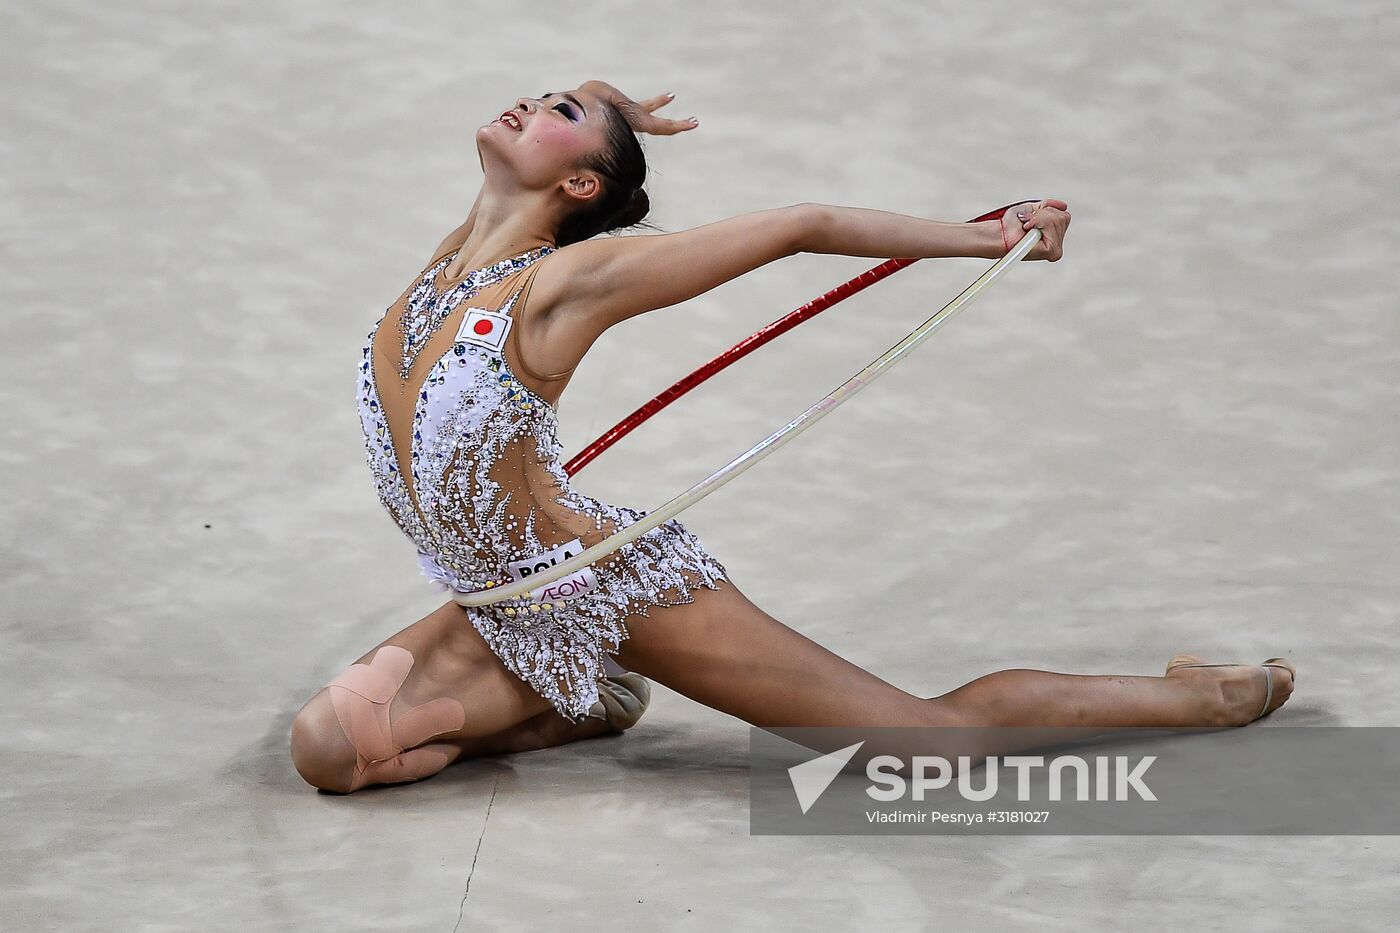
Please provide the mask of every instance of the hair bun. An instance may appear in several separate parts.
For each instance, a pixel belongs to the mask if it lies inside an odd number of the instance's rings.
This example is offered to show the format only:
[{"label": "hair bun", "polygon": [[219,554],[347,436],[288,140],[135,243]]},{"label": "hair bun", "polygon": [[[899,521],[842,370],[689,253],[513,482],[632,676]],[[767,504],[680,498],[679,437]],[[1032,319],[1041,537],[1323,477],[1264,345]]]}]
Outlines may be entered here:
[{"label": "hair bun", "polygon": [[613,228],[633,226],[641,222],[647,215],[649,211],[649,197],[643,189],[637,188],[633,192],[627,203],[621,210],[612,226]]}]

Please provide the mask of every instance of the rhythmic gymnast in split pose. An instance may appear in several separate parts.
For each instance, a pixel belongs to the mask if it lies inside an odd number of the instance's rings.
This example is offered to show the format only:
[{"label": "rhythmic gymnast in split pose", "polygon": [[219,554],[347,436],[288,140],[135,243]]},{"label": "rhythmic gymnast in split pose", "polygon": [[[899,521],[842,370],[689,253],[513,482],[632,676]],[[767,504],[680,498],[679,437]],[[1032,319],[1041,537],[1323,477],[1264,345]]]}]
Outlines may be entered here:
[{"label": "rhythmic gymnast in split pose", "polygon": [[[635,315],[676,305],[774,260],[801,252],[871,257],[1002,257],[1032,227],[1042,233],[1027,259],[1057,261],[1071,217],[1063,200],[1028,202],[982,223],[939,222],[887,212],[809,203],[757,211],[671,234],[597,237],[639,223],[648,211],[641,134],[673,135],[699,124],[657,116],[670,94],[635,102],[604,81],[588,81],[575,90],[523,99],[475,133],[485,181],[471,211],[369,333],[359,368],[359,405],[368,459],[381,501],[417,549],[420,566],[442,588],[468,592],[514,583],[581,552],[647,514],[594,499],[570,488],[555,430],[560,395],[587,350],[608,328]],[[1242,725],[1274,710],[1292,693],[1294,668],[1277,657],[1259,665],[1206,665],[1190,654],[1175,657],[1163,676],[1079,675],[1023,669],[996,671],[937,696],[920,697],[893,686],[784,625],[748,600],[694,534],[672,518],[587,568],[519,599],[466,608],[453,600],[375,647],[312,696],[293,720],[292,762],[308,784],[333,792],[422,779],[459,759],[542,748],[625,730],[637,721],[650,699],[648,678],[757,726],[927,726],[1122,727]]]}]

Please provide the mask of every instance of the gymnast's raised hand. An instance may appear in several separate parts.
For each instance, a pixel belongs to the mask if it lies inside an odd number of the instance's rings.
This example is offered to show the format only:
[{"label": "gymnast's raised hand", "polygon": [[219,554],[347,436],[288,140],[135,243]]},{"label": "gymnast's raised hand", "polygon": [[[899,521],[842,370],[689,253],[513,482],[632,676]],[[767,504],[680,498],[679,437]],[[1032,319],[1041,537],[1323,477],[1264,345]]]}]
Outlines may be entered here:
[{"label": "gymnast's raised hand", "polygon": [[579,89],[593,94],[613,104],[624,117],[634,132],[655,135],[671,135],[698,127],[698,119],[694,117],[683,120],[655,116],[655,111],[674,100],[674,93],[661,94],[639,101],[634,101],[612,85],[599,80],[589,80],[580,85]]},{"label": "gymnast's raised hand", "polygon": [[1006,210],[1000,221],[1004,246],[1008,253],[1031,228],[1041,228],[1042,238],[1023,259],[1057,261],[1063,256],[1063,242],[1071,218],[1066,201],[1051,198],[1035,202],[1024,202]]}]

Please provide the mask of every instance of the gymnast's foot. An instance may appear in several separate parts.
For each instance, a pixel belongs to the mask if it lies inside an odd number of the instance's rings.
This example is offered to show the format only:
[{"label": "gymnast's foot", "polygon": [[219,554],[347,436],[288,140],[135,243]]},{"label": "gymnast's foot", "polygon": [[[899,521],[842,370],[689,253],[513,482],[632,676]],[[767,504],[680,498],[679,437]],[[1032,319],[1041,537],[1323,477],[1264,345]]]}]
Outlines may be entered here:
[{"label": "gymnast's foot", "polygon": [[642,675],[629,671],[619,674],[606,676],[599,682],[599,699],[589,712],[588,722],[604,721],[610,731],[620,733],[634,725],[645,711],[650,702],[650,683]]},{"label": "gymnast's foot", "polygon": [[1244,725],[1272,712],[1284,704],[1293,692],[1296,668],[1283,658],[1271,658],[1261,664],[1224,663],[1208,662],[1196,655],[1178,654],[1168,663],[1165,676],[1183,679],[1199,687],[1206,702],[1205,719],[1213,725],[1239,726]]},{"label": "gymnast's foot", "polygon": [[633,671],[604,677],[599,684],[599,698],[584,719],[574,723],[554,710],[548,710],[504,732],[473,742],[467,751],[469,755],[515,753],[539,750],[583,740],[621,733],[636,723],[650,703],[650,682]]}]

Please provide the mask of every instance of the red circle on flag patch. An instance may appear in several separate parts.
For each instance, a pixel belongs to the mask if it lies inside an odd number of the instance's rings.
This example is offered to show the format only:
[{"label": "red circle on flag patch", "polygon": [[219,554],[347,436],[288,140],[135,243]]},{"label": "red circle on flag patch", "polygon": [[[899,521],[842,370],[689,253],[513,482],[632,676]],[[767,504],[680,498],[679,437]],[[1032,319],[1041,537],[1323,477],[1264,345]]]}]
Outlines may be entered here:
[{"label": "red circle on flag patch", "polygon": [[493,323],[489,320],[483,319],[477,321],[473,327],[474,332],[479,335],[484,335],[490,333],[493,328]]}]

